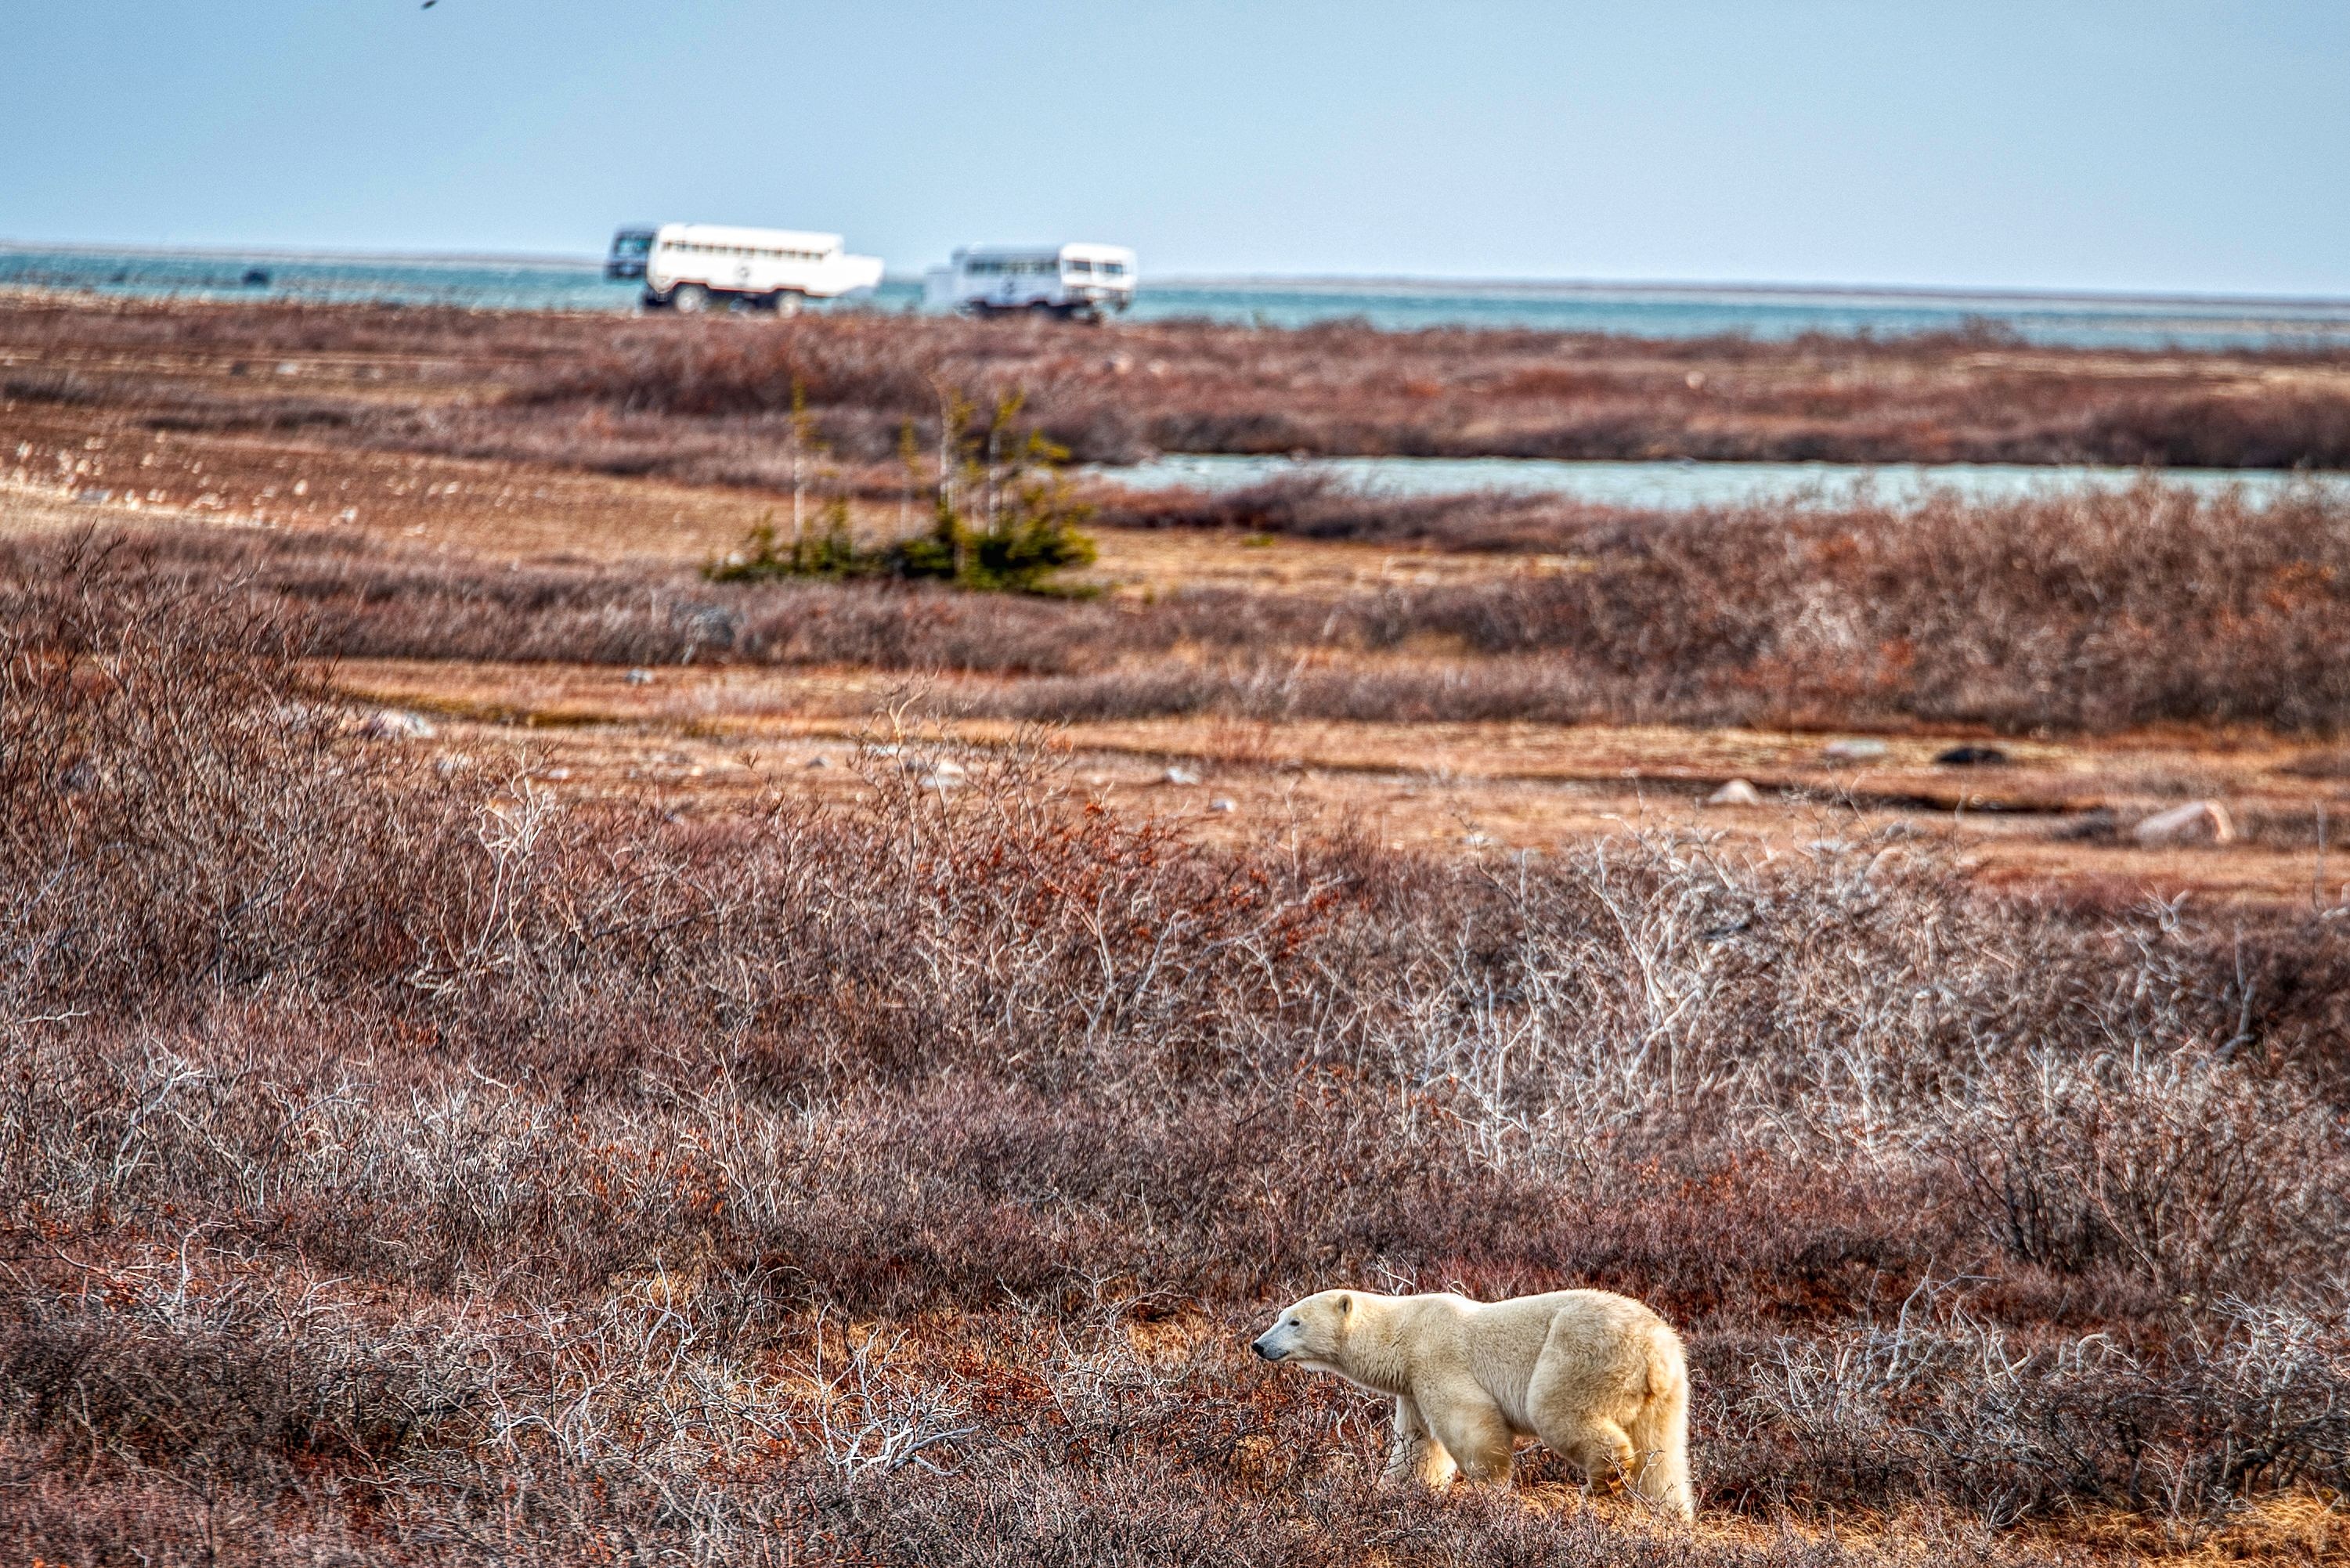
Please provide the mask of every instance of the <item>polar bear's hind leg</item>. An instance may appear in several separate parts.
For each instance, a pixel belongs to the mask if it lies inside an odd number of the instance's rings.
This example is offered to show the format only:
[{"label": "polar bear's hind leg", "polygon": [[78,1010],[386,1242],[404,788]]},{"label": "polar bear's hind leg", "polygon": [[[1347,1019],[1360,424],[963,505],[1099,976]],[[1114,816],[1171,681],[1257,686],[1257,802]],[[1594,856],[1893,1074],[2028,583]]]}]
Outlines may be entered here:
[{"label": "polar bear's hind leg", "polygon": [[1679,1357],[1674,1355],[1660,1365],[1651,1396],[1631,1425],[1637,1468],[1632,1480],[1636,1490],[1657,1505],[1684,1520],[1694,1518],[1694,1490],[1690,1473],[1687,1436],[1689,1389]]},{"label": "polar bear's hind leg", "polygon": [[1568,1416],[1564,1418],[1555,1417],[1542,1423],[1536,1433],[1544,1445],[1583,1470],[1591,1488],[1603,1489],[1617,1481],[1629,1484],[1635,1477],[1636,1449],[1621,1425],[1602,1416]]}]

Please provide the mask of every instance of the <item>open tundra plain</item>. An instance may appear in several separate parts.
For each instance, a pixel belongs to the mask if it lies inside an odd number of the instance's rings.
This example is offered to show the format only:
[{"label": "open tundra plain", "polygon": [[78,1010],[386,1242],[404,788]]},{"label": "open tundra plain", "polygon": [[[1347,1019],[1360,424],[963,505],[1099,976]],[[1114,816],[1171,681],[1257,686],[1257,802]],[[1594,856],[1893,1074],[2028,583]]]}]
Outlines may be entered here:
[{"label": "open tundra plain", "polygon": [[[995,325],[859,317],[670,321],[349,307],[112,304],[25,294],[0,306],[0,1556],[68,1563],[1740,1563],[2334,1561],[2350,1542],[2350,504],[2313,490],[2260,506],[2162,488],[2007,504],[1638,515],[1520,497],[1377,498],[1292,483],[1221,497],[1097,490],[1098,557],[1045,597],[870,581],[711,582],[702,566],[835,500],[867,541],[920,529],[942,407],[1022,393],[1022,420],[1089,461],[1181,451],[2316,465],[2350,463],[2350,358],[2026,349],[1991,338],[1662,343],[1508,332]],[[1508,1493],[1382,1489],[1386,1411],[1332,1380],[1278,1376],[1247,1353],[1278,1305],[1327,1286],[1503,1294],[1598,1285],[1652,1303],[1689,1343],[1697,1522],[1684,1526],[1529,1448]]]}]

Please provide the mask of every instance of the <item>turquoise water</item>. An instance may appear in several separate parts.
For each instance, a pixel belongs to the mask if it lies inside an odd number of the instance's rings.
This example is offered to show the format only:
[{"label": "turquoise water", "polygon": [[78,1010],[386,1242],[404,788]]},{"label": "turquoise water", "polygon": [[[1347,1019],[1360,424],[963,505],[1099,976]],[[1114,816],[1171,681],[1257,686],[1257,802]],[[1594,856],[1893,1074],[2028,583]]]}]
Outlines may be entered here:
[{"label": "turquoise water", "polygon": [[[544,260],[291,257],[253,254],[52,250],[0,247],[0,284],[86,290],[129,296],[376,301],[521,309],[629,309],[636,304],[638,286],[607,283],[598,265]],[[266,275],[263,284],[244,281],[253,270]]]},{"label": "turquoise water", "polygon": [[[1284,327],[1356,318],[1385,329],[1461,327],[1603,332],[1669,338],[1735,334],[1778,339],[1809,332],[1895,335],[1979,328],[2048,345],[2120,348],[2350,347],[2350,301],[2200,300],[1586,285],[1454,285],[1367,281],[1147,280],[1131,314],[1142,320],[1194,317]],[[126,296],[391,301],[483,308],[627,311],[637,307],[637,285],[605,281],[597,262],[538,258],[377,258],[0,247],[0,284],[68,288]],[[920,298],[918,282],[892,278],[866,299],[837,302],[828,308],[915,309]]]},{"label": "turquoise water", "polygon": [[[1334,458],[1321,459],[1171,454],[1129,467],[1089,469],[1089,475],[1139,490],[1184,486],[1212,492],[1241,488],[1289,474],[1322,474],[1370,494],[1424,495],[1492,490],[1556,494],[1596,504],[1659,511],[1774,503],[1828,507],[1865,501],[1906,507],[1939,492],[1975,501],[2002,501],[2060,494],[2086,488],[2123,489],[2143,477],[2139,470],[2109,467],[1977,464],[1896,464],[1867,466],[1806,462],[1582,462],[1509,459]],[[2280,472],[2166,469],[2158,473],[2161,483],[2213,494],[2234,487],[2257,504],[2302,486],[2350,500],[2350,475],[2311,476]]]},{"label": "turquoise water", "polygon": [[2278,346],[2350,348],[2350,302],[2184,301],[2116,297],[2075,298],[1680,286],[1459,286],[1345,283],[1315,285],[1202,283],[1151,287],[1137,299],[1137,317],[1194,316],[1287,327],[1355,317],[1386,329],[1462,327],[1610,333],[1664,339],[1740,334],[1775,340],[1807,334],[1905,336],[1926,332],[1987,331],[2047,346],[2215,348]]}]

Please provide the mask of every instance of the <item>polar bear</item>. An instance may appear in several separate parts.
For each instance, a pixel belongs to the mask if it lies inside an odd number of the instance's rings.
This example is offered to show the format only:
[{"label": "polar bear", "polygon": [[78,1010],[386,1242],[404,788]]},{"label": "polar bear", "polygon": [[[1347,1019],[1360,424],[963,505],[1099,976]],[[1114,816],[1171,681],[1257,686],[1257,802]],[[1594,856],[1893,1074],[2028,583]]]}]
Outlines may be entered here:
[{"label": "polar bear", "polygon": [[1661,1317],[1641,1303],[1605,1291],[1582,1288],[1482,1303],[1451,1293],[1389,1296],[1347,1290],[1324,1291],[1286,1308],[1252,1347],[1263,1359],[1336,1374],[1368,1391],[1394,1398],[1394,1428],[1387,1475],[1442,1487],[1458,1472],[1473,1480],[1508,1485],[1513,1437],[1531,1434],[1582,1469],[1595,1483],[1619,1475],[1648,1501],[1687,1520],[1695,1509],[1687,1460],[1688,1376],[1681,1341]]}]

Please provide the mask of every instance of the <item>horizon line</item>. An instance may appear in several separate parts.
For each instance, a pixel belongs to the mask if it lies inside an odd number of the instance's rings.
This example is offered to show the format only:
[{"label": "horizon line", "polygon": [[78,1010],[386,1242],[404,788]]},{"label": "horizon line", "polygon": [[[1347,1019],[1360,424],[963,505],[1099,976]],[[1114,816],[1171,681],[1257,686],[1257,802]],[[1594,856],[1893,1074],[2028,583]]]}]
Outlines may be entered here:
[{"label": "horizon line", "polygon": [[[2304,295],[2215,290],[2159,290],[2010,285],[1938,285],[1898,283],[1546,277],[1461,277],[1443,275],[1240,272],[1170,274],[1144,283],[1144,287],[1270,289],[1310,288],[1344,293],[1383,289],[1439,290],[1471,293],[1688,293],[2064,303],[2120,302],[2158,305],[2247,305],[2350,310],[2350,295]],[[604,257],[589,253],[510,251],[432,251],[125,244],[0,239],[0,254],[36,253],[301,262],[385,263],[428,265],[504,265],[590,270],[600,268]],[[886,281],[920,283],[921,272],[884,273]]]}]

